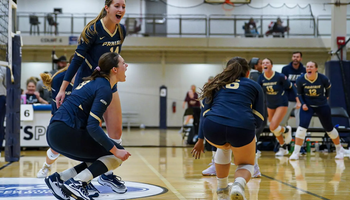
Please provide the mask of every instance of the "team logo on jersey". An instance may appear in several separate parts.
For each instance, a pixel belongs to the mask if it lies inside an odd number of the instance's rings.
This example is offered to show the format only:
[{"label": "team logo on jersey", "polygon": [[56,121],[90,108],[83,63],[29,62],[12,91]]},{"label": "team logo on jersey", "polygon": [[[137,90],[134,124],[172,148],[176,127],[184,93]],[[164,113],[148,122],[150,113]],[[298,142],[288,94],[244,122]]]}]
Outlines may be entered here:
[{"label": "team logo on jersey", "polygon": [[121,41],[119,40],[117,41],[111,41],[105,42],[101,45],[104,46],[114,46],[121,45]]},{"label": "team logo on jersey", "polygon": [[[53,200],[57,199],[51,194],[51,192],[45,183],[44,179],[34,178],[0,178],[0,199],[13,200],[37,199],[42,200]],[[125,182],[125,184],[128,188],[128,191],[124,194],[119,194],[115,193],[108,187],[99,185],[94,179],[92,182],[96,188],[100,191],[99,199],[107,200],[128,199],[141,198],[153,196],[162,194],[167,192],[167,189],[159,186],[149,184],[134,182]]]},{"label": "team logo on jersey", "polygon": [[296,81],[300,75],[298,74],[290,74],[288,77],[289,80],[292,81]]}]

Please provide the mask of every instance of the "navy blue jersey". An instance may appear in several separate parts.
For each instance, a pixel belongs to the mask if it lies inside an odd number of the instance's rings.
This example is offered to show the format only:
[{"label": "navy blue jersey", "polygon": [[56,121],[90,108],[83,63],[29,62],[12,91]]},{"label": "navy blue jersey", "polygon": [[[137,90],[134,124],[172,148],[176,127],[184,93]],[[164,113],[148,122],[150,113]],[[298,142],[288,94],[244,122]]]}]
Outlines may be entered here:
[{"label": "navy blue jersey", "polygon": [[[96,22],[96,28],[97,34],[92,35],[86,32],[89,42],[87,43],[82,40],[76,49],[74,57],[70,65],[64,78],[65,81],[71,81],[77,71],[77,74],[75,80],[74,87],[78,86],[82,82],[82,78],[86,77],[91,75],[93,71],[98,65],[98,61],[102,54],[109,52],[113,52],[120,53],[122,45],[123,38],[125,38],[126,32],[125,27],[120,24],[122,31],[120,31],[117,27],[114,33],[110,33],[108,29],[104,25],[102,19]],[[90,30],[93,30],[93,24],[90,28]],[[120,36],[120,32],[122,32],[122,36]]]},{"label": "navy blue jersey", "polygon": [[103,78],[98,78],[92,81],[86,81],[82,83],[76,88],[72,92],[69,98],[68,97],[54,114],[51,120],[51,123],[55,121],[61,121],[71,127],[75,129],[87,129],[88,133],[107,150],[110,150],[114,145],[110,140],[103,130],[99,125],[101,121],[103,114],[110,103],[112,99],[112,91],[110,83],[107,79]]},{"label": "navy blue jersey", "polygon": [[316,79],[312,81],[308,79],[306,74],[302,76],[300,76],[297,80],[297,86],[298,96],[301,103],[301,104],[305,104],[309,106],[322,106],[327,105],[327,98],[329,97],[329,93],[331,86],[331,84],[329,80],[325,75],[318,73],[316,73]]},{"label": "navy blue jersey", "polygon": [[261,85],[266,96],[267,107],[273,109],[274,109],[280,106],[288,106],[288,98],[286,94],[285,95],[285,90],[291,89],[292,90],[296,93],[295,88],[291,82],[287,79],[285,75],[282,74],[277,72],[273,72],[273,75],[269,78],[266,77],[264,72],[259,78],[257,82]]},{"label": "navy blue jersey", "polygon": [[[52,96],[51,107],[52,105],[51,113],[54,114],[57,110],[56,101],[55,99],[60,89],[61,85],[63,81],[63,79],[66,73],[66,71],[65,71],[53,76],[51,87],[52,92]],[[73,87],[72,83],[71,82],[66,89],[65,93],[66,97],[66,98],[71,94]]]},{"label": "navy blue jersey", "polygon": [[[292,62],[282,68],[282,72],[285,76],[286,75],[290,82],[294,84],[295,86],[296,81],[301,74],[305,74],[306,73],[306,69],[301,62],[298,69],[293,68],[292,63]],[[291,91],[287,91],[288,99],[288,101],[296,102],[296,95],[295,93]]]},{"label": "navy blue jersey", "polygon": [[234,82],[225,86],[214,94],[213,99],[211,103],[207,104],[205,99],[202,100],[201,117],[199,131],[199,138],[204,138],[203,135],[202,120],[204,116],[214,122],[225,125],[233,127],[241,128],[251,130],[255,130],[256,127],[260,127],[264,119],[263,115],[264,109],[263,98],[263,92],[260,86],[255,82],[247,78],[241,78]]}]

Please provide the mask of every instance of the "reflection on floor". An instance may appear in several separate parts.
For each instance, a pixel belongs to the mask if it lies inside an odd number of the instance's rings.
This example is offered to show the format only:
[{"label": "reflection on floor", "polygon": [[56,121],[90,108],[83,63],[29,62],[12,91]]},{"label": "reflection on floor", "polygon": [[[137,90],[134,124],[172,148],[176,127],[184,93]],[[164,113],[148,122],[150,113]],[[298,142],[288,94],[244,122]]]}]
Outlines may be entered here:
[{"label": "reflection on floor", "polygon": [[[132,131],[123,134],[123,142],[127,149],[133,155],[117,169],[113,172],[122,177],[128,184],[135,183],[146,184],[140,187],[147,188],[149,184],[168,189],[149,197],[145,195],[140,197],[147,197],[147,199],[217,199],[216,192],[216,177],[205,177],[200,174],[211,161],[211,152],[207,152],[197,161],[190,154],[192,147],[186,147],[182,141],[182,136],[175,130],[162,133],[158,131]],[[342,160],[334,160],[335,153],[313,153],[300,157],[300,161],[289,161],[287,156],[276,158],[273,152],[262,152],[259,163],[262,174],[261,178],[253,179],[248,183],[245,191],[247,199],[255,200],[276,199],[296,200],[307,199],[349,199],[350,193],[350,171],[345,169],[350,167],[350,161],[347,157]],[[1,196],[6,191],[10,193],[6,185],[10,183],[5,177],[34,178],[45,160],[45,151],[23,151],[21,161],[9,164],[5,162],[3,157],[0,158],[0,181],[0,199],[29,199],[31,198],[19,195],[15,198]],[[79,163],[60,156],[58,160],[53,164],[51,173],[64,170]],[[109,194],[110,199],[125,199],[134,197],[117,196],[119,194]],[[131,147],[133,143],[136,146],[152,146],[164,144],[173,147]],[[20,184],[20,179],[16,179],[20,185],[29,180],[34,184],[33,179],[23,179]],[[231,175],[235,170],[237,166],[231,165]],[[232,175],[228,181],[233,182]],[[40,185],[41,179],[36,179]],[[46,197],[42,199],[55,199]],[[95,199],[107,199],[101,197]],[[32,199],[39,199],[38,196]]]}]

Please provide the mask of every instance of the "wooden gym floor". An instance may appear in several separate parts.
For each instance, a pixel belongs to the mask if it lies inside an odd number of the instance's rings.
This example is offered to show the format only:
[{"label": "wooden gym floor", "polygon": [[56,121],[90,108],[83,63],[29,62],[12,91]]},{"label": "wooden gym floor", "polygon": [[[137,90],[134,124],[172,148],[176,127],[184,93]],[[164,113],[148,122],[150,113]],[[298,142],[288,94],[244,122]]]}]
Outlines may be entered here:
[{"label": "wooden gym floor", "polygon": [[[160,131],[156,129],[150,130],[133,129],[123,133],[123,144],[132,155],[123,165],[113,172],[121,177],[127,182],[135,182],[155,185],[168,189],[163,193],[155,196],[141,197],[145,199],[165,199],[169,200],[176,199],[217,199],[216,192],[216,176],[202,176],[201,171],[207,168],[211,160],[211,152],[206,152],[200,160],[193,159],[190,153],[192,148],[184,145],[181,134],[176,130]],[[253,179],[248,184],[245,191],[247,199],[256,200],[274,199],[279,200],[346,199],[350,199],[350,161],[348,157],[343,160],[334,160],[335,153],[314,153],[304,156],[298,161],[289,161],[287,157],[276,158],[273,152],[262,152],[259,162],[262,177]],[[27,150],[21,152],[21,158],[19,162],[9,163],[5,162],[3,155],[0,159],[0,199],[28,199],[28,194],[26,197],[19,194],[16,198],[2,197],[1,189],[9,177],[24,178],[23,180],[34,180],[29,178],[34,178],[45,160],[46,150]],[[58,160],[53,164],[51,173],[64,170],[79,163],[60,156]],[[237,166],[232,165],[231,175]],[[120,199],[117,194],[111,199]],[[45,199],[55,199],[52,195]],[[228,180],[233,181],[232,175]],[[103,196],[95,199],[104,199]]]}]

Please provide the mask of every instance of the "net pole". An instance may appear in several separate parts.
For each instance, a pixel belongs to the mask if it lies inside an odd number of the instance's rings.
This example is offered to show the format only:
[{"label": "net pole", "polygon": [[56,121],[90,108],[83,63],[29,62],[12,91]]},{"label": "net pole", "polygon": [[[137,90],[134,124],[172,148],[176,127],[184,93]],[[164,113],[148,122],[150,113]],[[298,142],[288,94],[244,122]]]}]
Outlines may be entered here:
[{"label": "net pole", "polygon": [[7,2],[9,3],[8,8],[8,42],[7,55],[8,67],[11,71],[11,81],[13,84],[14,80],[12,66],[12,36],[14,35],[12,31],[12,6],[13,2],[14,1],[10,0]]}]

